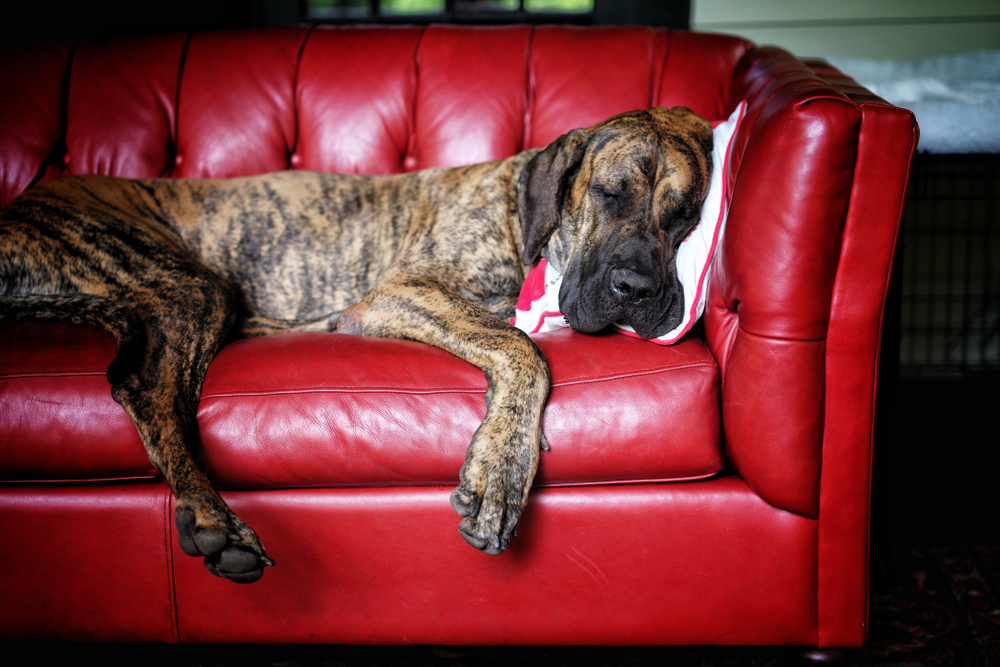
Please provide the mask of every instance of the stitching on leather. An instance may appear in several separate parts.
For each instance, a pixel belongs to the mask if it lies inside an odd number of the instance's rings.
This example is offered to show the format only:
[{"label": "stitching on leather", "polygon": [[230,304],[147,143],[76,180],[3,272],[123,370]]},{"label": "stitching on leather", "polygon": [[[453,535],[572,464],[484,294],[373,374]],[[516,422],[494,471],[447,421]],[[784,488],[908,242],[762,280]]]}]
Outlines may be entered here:
[{"label": "stitching on leather", "polygon": [[137,482],[142,483],[161,478],[158,472],[153,474],[79,478],[61,477],[57,479],[51,478],[0,479],[0,487],[36,485],[52,486],[86,484],[101,485],[110,482]]},{"label": "stitching on leather", "polygon": [[[737,317],[739,329],[745,334],[758,338],[768,340],[788,342],[803,342],[807,343],[818,342],[824,342],[827,340],[827,336],[816,338],[806,338],[788,337],[760,334],[751,332],[742,326],[742,321]],[[829,324],[827,324],[827,329],[829,328]]]},{"label": "stitching on leather", "polygon": [[87,371],[81,370],[79,371],[56,371],[40,373],[27,373],[5,374],[0,374],[0,380],[15,379],[27,379],[51,377],[78,377],[101,376],[106,376],[106,371]]},{"label": "stitching on leather", "polygon": [[527,149],[532,128],[535,98],[534,93],[534,75],[531,65],[531,61],[533,50],[533,42],[536,30],[536,26],[531,26],[528,36],[525,48],[525,91],[524,106],[522,117],[522,134],[520,152]]},{"label": "stitching on leather", "polygon": [[420,55],[423,39],[427,31],[427,27],[421,27],[414,44],[413,62],[414,72],[413,97],[411,112],[408,121],[408,137],[404,155],[401,156],[401,172],[407,172],[406,162],[408,157],[413,157],[414,172],[418,168],[420,158],[418,154],[417,139],[417,112],[419,108],[420,73]]},{"label": "stitching on leather", "polygon": [[299,80],[304,49],[317,25],[313,24],[306,30],[299,48],[293,77],[292,96],[292,107],[294,126],[294,131],[293,144],[288,152],[286,160],[286,169],[290,169],[292,166],[290,162],[292,156],[297,152],[300,138],[300,116],[298,102]]},{"label": "stitching on leather", "polygon": [[451,394],[465,394],[480,395],[484,393],[486,389],[485,385],[481,388],[440,388],[424,390],[404,387],[383,387],[362,389],[349,387],[309,388],[277,390],[264,390],[256,391],[204,393],[199,401],[205,401],[211,399],[271,396],[294,395],[325,394],[399,394],[422,395]]},{"label": "stitching on leather", "polygon": [[177,606],[176,584],[174,556],[172,546],[174,542],[172,519],[172,493],[164,493],[161,486],[161,493],[163,500],[165,551],[167,568],[167,592],[171,607],[173,622],[171,629],[172,638],[175,643],[179,643],[179,616]]},{"label": "stitching on leather", "polygon": [[[479,395],[485,391],[485,387],[440,387],[424,389],[391,385],[365,388],[348,385],[344,386],[232,392],[221,392],[203,393],[200,400],[257,396],[342,393],[351,394],[391,394],[429,395],[440,394],[472,394]],[[689,370],[695,368],[716,368],[715,363],[695,362],[694,363],[629,373],[575,379],[551,384],[553,388],[605,382],[658,375],[683,370]]]},{"label": "stitching on leather", "polygon": [[[442,387],[423,389],[408,387],[388,385],[361,389],[355,386],[321,387],[292,389],[239,392],[204,393],[201,399],[227,397],[319,393],[407,393],[416,395],[458,393],[482,393],[486,388],[458,387]],[[714,368],[715,364],[704,362],[696,362],[688,364],[657,368],[603,376],[583,377],[553,383],[552,388],[594,383],[607,382],[700,368]],[[29,373],[0,375],[0,381],[23,379],[89,377],[103,377],[107,374],[103,371],[71,371],[67,372]]]},{"label": "stitching on leather", "polygon": [[186,36],[182,52],[178,70],[176,87],[174,99],[174,117],[173,122],[170,151],[168,153],[168,161],[160,175],[168,178],[177,167],[176,160],[179,150],[179,128],[180,106],[181,91],[184,71],[190,43],[194,33],[190,31]]},{"label": "stitching on leather", "polygon": [[[649,43],[650,69],[651,82],[650,83],[650,101],[648,106],[652,108],[658,105],[661,90],[662,82],[666,69],[667,57],[669,52],[670,40],[670,30],[663,28],[653,31],[653,38]],[[655,48],[657,40],[662,35],[663,49],[663,54],[658,64],[655,61]]]},{"label": "stitching on leather", "polygon": [[70,48],[65,69],[63,73],[63,80],[60,90],[59,107],[60,121],[59,136],[54,139],[51,153],[42,159],[36,172],[29,184],[22,192],[37,184],[45,174],[48,166],[64,165],[63,161],[68,152],[67,138],[68,132],[68,119],[69,95],[73,64],[80,39],[76,38]]},{"label": "stitching on leather", "polygon": [[702,362],[691,362],[693,363],[655,369],[603,376],[597,376],[590,378],[582,378],[555,383],[551,386],[556,387],[570,386],[582,384],[605,382],[633,378],[664,374],[675,371],[688,370],[695,368],[712,368],[716,367],[716,363]]},{"label": "stitching on leather", "polygon": [[[252,480],[236,480],[236,483],[217,482],[217,488],[227,491],[291,490],[358,489],[362,490],[383,489],[416,489],[437,487],[440,491],[445,487],[453,487],[459,483],[458,477],[446,479],[418,479],[342,481],[320,481],[291,486],[251,486],[259,483]],[[693,476],[677,477],[671,476],[630,479],[585,480],[571,481],[537,481],[532,483],[532,490],[539,489],[575,488],[659,484],[679,484],[716,478],[721,479],[722,467],[714,471]]]}]

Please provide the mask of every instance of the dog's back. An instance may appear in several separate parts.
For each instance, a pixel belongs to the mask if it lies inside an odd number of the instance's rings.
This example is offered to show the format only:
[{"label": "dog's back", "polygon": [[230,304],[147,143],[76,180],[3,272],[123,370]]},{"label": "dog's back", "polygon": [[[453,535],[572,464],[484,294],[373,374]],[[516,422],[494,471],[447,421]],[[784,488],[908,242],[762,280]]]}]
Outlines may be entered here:
[{"label": "dog's back", "polygon": [[[511,165],[508,161],[451,170],[440,169],[393,176],[364,176],[292,171],[221,180],[177,179],[125,179],[91,175],[56,179],[29,189],[0,215],[0,295],[108,294],[113,288],[105,278],[148,262],[153,271],[160,255],[183,254],[197,260],[233,287],[242,317],[308,320],[341,311],[355,303],[408,253],[420,254],[420,244],[433,243],[438,251],[443,241],[455,247],[454,262],[475,239],[463,240],[450,228],[474,215],[478,224],[470,234],[510,236],[511,202],[476,199],[476,194],[449,191],[450,181],[468,183],[468,169],[482,171],[482,179],[510,178]],[[518,288],[521,271],[514,246],[501,263],[511,264],[508,290]]]}]

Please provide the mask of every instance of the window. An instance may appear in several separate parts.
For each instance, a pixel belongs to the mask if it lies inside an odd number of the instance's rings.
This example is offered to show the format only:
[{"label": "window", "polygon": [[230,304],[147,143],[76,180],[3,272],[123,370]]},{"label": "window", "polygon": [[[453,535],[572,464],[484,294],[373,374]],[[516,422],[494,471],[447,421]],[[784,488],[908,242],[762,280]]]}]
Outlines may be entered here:
[{"label": "window", "polygon": [[357,22],[405,22],[410,23],[431,22],[476,23],[557,22],[591,23],[593,19],[595,0],[306,0],[306,19],[311,21],[344,23]]}]

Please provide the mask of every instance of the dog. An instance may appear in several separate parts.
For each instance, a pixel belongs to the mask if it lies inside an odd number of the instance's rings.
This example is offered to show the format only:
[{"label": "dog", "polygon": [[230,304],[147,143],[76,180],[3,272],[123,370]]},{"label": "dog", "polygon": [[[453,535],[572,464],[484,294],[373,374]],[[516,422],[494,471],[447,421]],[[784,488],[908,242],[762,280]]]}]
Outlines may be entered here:
[{"label": "dog", "polygon": [[676,249],[697,223],[711,175],[711,125],[686,108],[634,110],[562,136],[549,146],[488,163],[383,177],[292,171],[225,180],[123,179],[91,175],[57,179],[30,188],[0,213],[0,317],[85,323],[107,329],[117,341],[117,354],[107,371],[113,397],[134,421],[150,460],[175,494],[179,545],[186,554],[202,558],[210,573],[241,583],[256,581],[273,562],[256,533],[233,513],[213,487],[196,456],[196,410],[207,366],[229,338],[308,330],[412,339],[442,348],[481,368],[487,379],[487,411],[470,444],[451,503],[460,516],[459,532],[474,548],[493,555],[504,551],[525,505],[545,441],[540,422],[551,383],[546,359],[532,339],[509,324],[525,274],[542,255],[564,275],[559,302],[572,329],[591,334],[622,320],[650,339],[673,329],[681,319],[684,303],[674,264]]}]

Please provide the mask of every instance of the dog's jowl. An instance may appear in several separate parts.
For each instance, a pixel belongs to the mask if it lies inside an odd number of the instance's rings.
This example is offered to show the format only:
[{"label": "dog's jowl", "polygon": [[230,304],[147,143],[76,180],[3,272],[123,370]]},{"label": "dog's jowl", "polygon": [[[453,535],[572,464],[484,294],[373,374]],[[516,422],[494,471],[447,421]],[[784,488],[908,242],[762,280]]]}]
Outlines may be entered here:
[{"label": "dog's jowl", "polygon": [[684,108],[629,112],[561,137],[551,145],[492,163],[390,176],[357,176],[291,171],[230,180],[126,180],[92,175],[54,180],[30,189],[0,213],[0,317],[89,323],[109,330],[119,349],[107,372],[112,394],[135,423],[149,457],[177,498],[176,523],[183,552],[204,558],[209,572],[239,582],[254,582],[272,562],[257,535],[232,512],[212,486],[194,452],[197,444],[196,409],[207,367],[222,344],[232,335],[257,335],[296,330],[320,330],[417,340],[445,349],[483,369],[488,382],[486,415],[471,441],[451,503],[461,517],[459,532],[475,548],[494,555],[505,550],[526,502],[544,441],[540,420],[549,389],[549,371],[542,353],[528,336],[509,325],[521,283],[531,265],[544,255],[564,276],[559,301],[572,328],[590,334],[622,320],[646,338],[661,335],[678,325],[684,304],[673,261],[677,247],[695,225],[710,180],[712,136],[709,124]]}]

